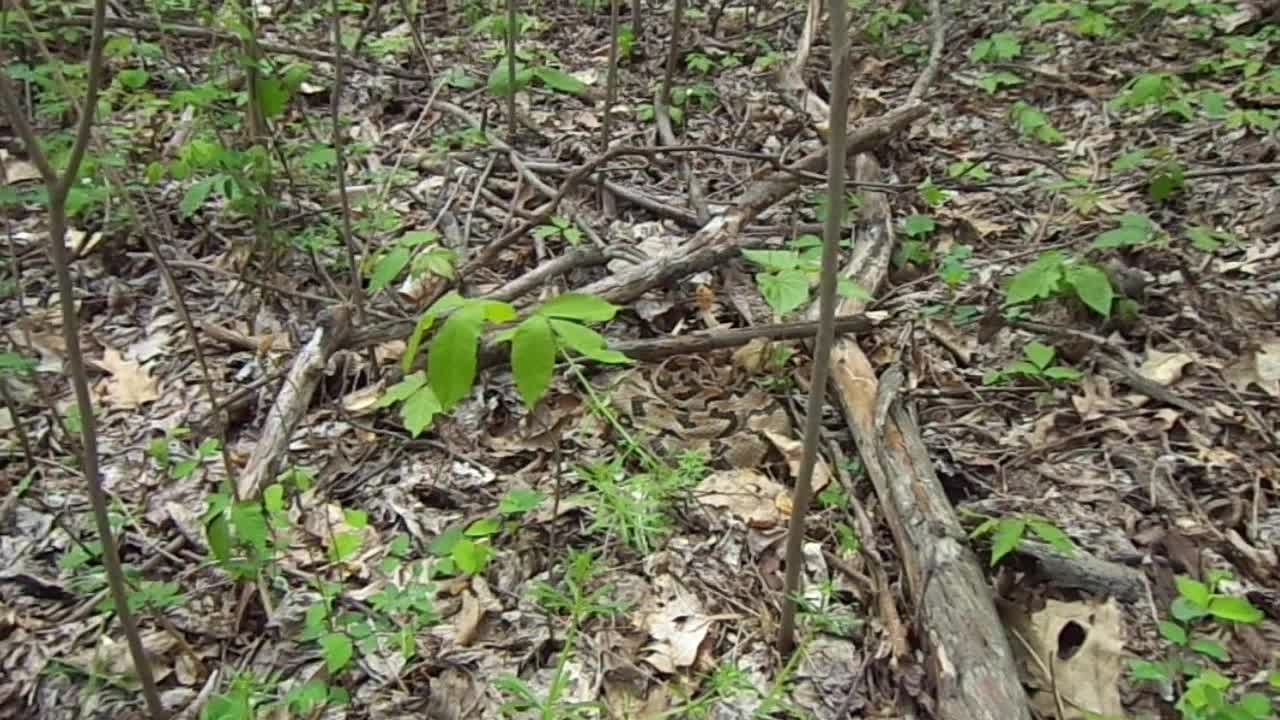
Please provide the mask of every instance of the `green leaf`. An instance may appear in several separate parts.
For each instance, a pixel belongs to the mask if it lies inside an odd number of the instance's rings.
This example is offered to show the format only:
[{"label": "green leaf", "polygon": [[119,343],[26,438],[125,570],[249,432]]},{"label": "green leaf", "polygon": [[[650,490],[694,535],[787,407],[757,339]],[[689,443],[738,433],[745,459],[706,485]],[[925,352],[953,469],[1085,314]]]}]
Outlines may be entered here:
[{"label": "green leaf", "polygon": [[988,518],[971,531],[969,537],[976,539],[984,536],[992,532],[999,525],[999,518]]},{"label": "green leaf", "polygon": [[290,98],[291,92],[282,81],[276,78],[260,78],[257,82],[259,106],[264,116],[268,119],[275,118],[282,113]]},{"label": "green leaf", "polygon": [[756,275],[756,281],[763,297],[776,314],[784,315],[804,305],[809,299],[809,275],[801,270],[787,270],[776,273],[764,273]]},{"label": "green leaf", "polygon": [[1216,641],[1206,638],[1194,638],[1188,644],[1188,648],[1200,654],[1214,659],[1220,662],[1226,663],[1230,661],[1230,656],[1225,647]]},{"label": "green leaf", "polygon": [[426,271],[439,276],[451,279],[455,277],[454,260],[454,253],[448,249],[438,248],[420,253],[414,260],[414,271]]},{"label": "green leaf", "polygon": [[268,530],[262,508],[257,502],[246,501],[233,504],[231,510],[231,523],[237,537],[260,551],[265,549],[268,538]]},{"label": "green leaf", "polygon": [[1024,354],[1038,369],[1042,370],[1048,366],[1052,361],[1056,353],[1054,348],[1038,342],[1030,342],[1024,348]]},{"label": "green leaf", "polygon": [[219,513],[210,518],[206,525],[206,538],[212,554],[221,564],[230,561],[232,542],[230,530],[225,514]]},{"label": "green leaf", "polygon": [[758,250],[744,249],[742,253],[744,258],[770,271],[778,271],[793,270],[797,268],[799,263],[799,254],[789,250]]},{"label": "green leaf", "polygon": [[1092,247],[1096,249],[1104,249],[1128,247],[1145,243],[1154,235],[1155,225],[1148,217],[1130,213],[1126,213],[1120,217],[1120,225],[1116,228],[1099,234],[1092,243]]},{"label": "green leaf", "polygon": [[1189,623],[1208,615],[1207,608],[1199,606],[1185,598],[1187,597],[1180,596],[1173,600],[1170,607],[1170,613],[1175,620],[1184,623]]},{"label": "green leaf", "polygon": [[115,76],[122,86],[130,90],[136,90],[142,87],[147,83],[149,76],[145,69],[123,69]]},{"label": "green leaf", "polygon": [[13,372],[21,374],[31,373],[38,366],[38,362],[34,360],[12,352],[0,352],[0,372]]},{"label": "green leaf", "polygon": [[874,300],[873,296],[864,288],[847,277],[839,277],[837,284],[837,292],[839,296],[846,298],[853,299],[869,303]]},{"label": "green leaf", "polygon": [[222,180],[223,176],[218,175],[198,181],[189,187],[179,205],[180,217],[185,219],[195,213],[204,203],[216,184]]},{"label": "green leaf", "polygon": [[586,84],[570,75],[556,69],[544,66],[535,68],[535,75],[546,85],[556,91],[574,95],[582,95],[586,90]]},{"label": "green leaf", "polygon": [[606,349],[606,341],[603,336],[591,329],[577,323],[551,318],[549,322],[556,335],[564,346],[584,356],[599,362],[611,364],[622,364],[630,362],[629,358],[619,352]]},{"label": "green leaf", "polygon": [[501,522],[498,518],[490,517],[478,519],[465,529],[464,535],[468,537],[475,537],[479,538],[488,537],[497,534],[501,527]]},{"label": "green leaf", "polygon": [[1186,630],[1179,624],[1167,621],[1159,621],[1157,625],[1160,635],[1167,641],[1180,646],[1186,645],[1187,641],[1187,637]]},{"label": "green leaf", "polygon": [[1114,292],[1109,279],[1103,271],[1093,265],[1073,265],[1068,269],[1065,280],[1074,290],[1078,298],[1088,307],[1104,317],[1109,317],[1114,297]]},{"label": "green leaf", "polygon": [[613,319],[620,308],[604,300],[594,296],[571,293],[567,293],[552,298],[544,303],[535,311],[537,315],[567,319],[582,322],[605,322]]},{"label": "green leaf", "polygon": [[1208,609],[1211,598],[1211,594],[1208,586],[1188,576],[1178,574],[1175,578],[1175,584],[1180,596],[1199,608]]},{"label": "green leaf", "polygon": [[451,556],[458,569],[468,575],[475,575],[483,570],[490,556],[491,550],[487,545],[475,542],[466,538],[462,538],[453,546]]},{"label": "green leaf", "polygon": [[505,515],[515,515],[522,514],[534,509],[545,500],[545,494],[539,491],[531,489],[519,488],[507,492],[500,500],[498,507],[498,512]]},{"label": "green leaf", "polygon": [[410,249],[403,247],[395,247],[380,258],[376,264],[371,276],[370,293],[375,294],[382,290],[398,276],[410,260]]},{"label": "green leaf", "polygon": [[400,413],[406,429],[416,438],[426,429],[430,426],[435,414],[443,412],[442,406],[431,387],[423,386],[413,393],[402,405]]},{"label": "green leaf", "polygon": [[925,215],[913,214],[905,218],[903,222],[904,232],[911,237],[917,237],[927,235],[933,232],[936,228],[936,224],[934,220],[931,216]]},{"label": "green leaf", "polygon": [[504,97],[520,90],[527,86],[533,77],[533,70],[518,61],[516,65],[515,83],[511,82],[507,59],[504,57],[499,59],[490,73],[487,83],[488,90],[495,96]]},{"label": "green leaf", "polygon": [[1058,253],[1052,251],[1044,254],[1013,277],[1006,292],[1006,302],[1012,306],[1036,299],[1048,297],[1057,290],[1062,277],[1063,257]]},{"label": "green leaf", "polygon": [[419,390],[426,382],[426,377],[423,372],[419,371],[405,377],[402,381],[388,388],[374,406],[381,408],[406,400]]},{"label": "green leaf", "polygon": [[460,527],[452,527],[435,537],[432,541],[429,547],[429,552],[436,557],[446,557],[451,555],[456,544],[464,538],[464,530]]},{"label": "green leaf", "polygon": [[1082,380],[1083,374],[1072,368],[1061,366],[1054,366],[1044,370],[1042,374],[1047,378],[1054,380],[1059,380],[1072,382]]},{"label": "green leaf", "polygon": [[522,322],[516,329],[512,339],[511,360],[512,372],[517,390],[526,407],[532,408],[545,393],[551,382],[555,362],[556,344],[550,324],[546,318],[536,315]]},{"label": "green leaf", "polygon": [[1148,159],[1148,154],[1146,150],[1140,149],[1125,154],[1116,159],[1111,166],[1112,172],[1119,173],[1138,168]]},{"label": "green leaf", "polygon": [[1207,608],[1210,614],[1219,619],[1234,622],[1253,624],[1260,622],[1263,617],[1263,613],[1246,599],[1241,597],[1221,596],[1214,596],[1210,601]]},{"label": "green leaf", "polygon": [[330,559],[336,562],[343,562],[353,557],[359,550],[362,540],[362,534],[357,532],[342,531],[333,534]]},{"label": "green leaf", "polygon": [[1214,252],[1225,242],[1234,239],[1230,233],[1215,230],[1205,226],[1193,225],[1186,228],[1186,235],[1194,248],[1203,252]]},{"label": "green leaf", "polygon": [[329,633],[320,639],[321,647],[327,670],[331,675],[340,672],[351,661],[353,654],[353,646],[351,640],[347,635],[340,633]]},{"label": "green leaf", "polygon": [[1239,708],[1245,711],[1251,717],[1257,720],[1261,720],[1273,717],[1272,712],[1272,705],[1270,700],[1267,696],[1260,693],[1253,692],[1244,694],[1237,704]]},{"label": "green leaf", "polygon": [[438,234],[431,230],[419,230],[407,232],[396,241],[400,245],[411,248],[423,245],[430,245],[434,243],[438,240]]},{"label": "green leaf", "polygon": [[1014,550],[1020,541],[1026,528],[1026,521],[1020,518],[1004,519],[999,522],[993,536],[992,543],[990,565],[994,566],[1005,556]]},{"label": "green leaf", "polygon": [[459,308],[446,320],[432,341],[428,353],[428,381],[443,410],[449,410],[468,394],[472,387],[476,372],[478,342],[484,321],[485,309],[483,305],[476,303]]},{"label": "green leaf", "polygon": [[1069,556],[1074,555],[1075,545],[1068,535],[1052,524],[1043,520],[1029,519],[1028,525],[1032,532],[1055,549]]},{"label": "green leaf", "polygon": [[1130,675],[1133,679],[1138,681],[1167,682],[1170,678],[1170,672],[1168,667],[1163,663],[1141,660],[1132,660],[1130,663]]}]

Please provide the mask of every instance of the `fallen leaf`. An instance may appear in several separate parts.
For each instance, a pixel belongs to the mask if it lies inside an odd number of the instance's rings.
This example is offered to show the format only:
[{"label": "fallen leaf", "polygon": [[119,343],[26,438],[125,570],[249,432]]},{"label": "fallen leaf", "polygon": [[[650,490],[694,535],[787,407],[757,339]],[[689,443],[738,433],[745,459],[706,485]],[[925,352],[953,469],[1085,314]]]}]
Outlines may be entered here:
[{"label": "fallen leaf", "polygon": [[96,364],[112,376],[106,382],[105,392],[108,401],[117,407],[124,408],[135,408],[158,399],[159,395],[157,383],[141,363],[127,360],[117,351],[107,347],[101,360]]},{"label": "fallen leaf", "polygon": [[1194,360],[1192,356],[1184,352],[1166,353],[1150,348],[1147,353],[1147,358],[1138,370],[1140,374],[1162,386],[1168,386],[1181,378],[1183,368]]},{"label": "fallen leaf", "polygon": [[726,509],[744,521],[748,526],[756,528],[772,528],[782,523],[784,515],[778,506],[779,498],[788,499],[789,494],[786,488],[753,469],[740,468],[712,473],[698,487],[697,498],[702,504]]}]

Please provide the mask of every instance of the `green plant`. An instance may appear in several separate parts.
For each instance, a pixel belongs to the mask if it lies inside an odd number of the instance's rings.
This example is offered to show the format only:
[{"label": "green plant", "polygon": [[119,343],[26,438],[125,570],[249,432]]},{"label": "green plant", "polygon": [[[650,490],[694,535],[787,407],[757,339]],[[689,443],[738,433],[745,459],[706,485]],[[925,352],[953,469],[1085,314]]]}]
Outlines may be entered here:
[{"label": "green plant", "polygon": [[900,244],[893,257],[893,262],[896,267],[901,268],[909,264],[925,265],[932,259],[932,254],[926,242],[928,236],[933,233],[936,228],[936,223],[932,217],[927,215],[914,214],[906,217],[903,222],[903,233],[909,238]]},{"label": "green plant", "polygon": [[1058,551],[1069,556],[1074,554],[1076,547],[1069,537],[1044,517],[1033,514],[1021,514],[1000,518],[987,518],[970,532],[970,538],[977,539],[991,535],[990,565],[994,567],[999,561],[1016,549],[1026,536],[1028,530]]},{"label": "green plant", "polygon": [[974,62],[1008,62],[1018,57],[1022,51],[1021,40],[1012,32],[998,32],[976,43],[969,51],[969,59]]},{"label": "green plant", "polygon": [[1028,11],[1023,21],[1029,25],[1036,26],[1066,18],[1072,19],[1071,27],[1078,33],[1085,36],[1110,37],[1115,21],[1110,12],[1127,9],[1127,3],[1121,3],[1114,0],[1076,0],[1071,2],[1039,2]]},{"label": "green plant", "polygon": [[514,82],[511,76],[509,64],[505,55],[498,59],[488,77],[487,86],[490,93],[497,97],[506,97],[531,85],[535,80],[555,91],[576,96],[582,95],[587,89],[586,84],[571,75],[544,63],[535,61],[531,55],[523,50],[517,50]]},{"label": "green plant", "polygon": [[1131,213],[1127,213],[1120,216],[1118,226],[1110,230],[1099,233],[1090,246],[1095,249],[1109,249],[1131,247],[1143,245],[1150,243],[1157,237],[1159,229],[1149,217]]},{"label": "green plant", "polygon": [[1046,252],[1013,277],[1006,290],[1006,306],[1014,306],[1071,292],[1088,307],[1104,317],[1110,316],[1114,294],[1110,281],[1105,272],[1096,266],[1055,250]]},{"label": "green plant", "polygon": [[1066,138],[1060,131],[1053,127],[1045,113],[1039,109],[1019,99],[1010,108],[1009,115],[1017,129],[1024,135],[1045,143],[1055,145],[1063,142]]},{"label": "green plant", "polygon": [[1190,120],[1194,118],[1195,113],[1191,103],[1193,98],[1187,91],[1186,82],[1176,75],[1168,73],[1149,73],[1139,74],[1127,83],[1123,92],[1111,101],[1112,108],[1120,109],[1153,106],[1158,107],[1163,113],[1172,114],[1184,120]]},{"label": "green plant", "polygon": [[1059,380],[1072,382],[1080,380],[1082,376],[1080,372],[1072,368],[1052,364],[1056,354],[1055,348],[1036,342],[1031,342],[1023,347],[1024,360],[1016,361],[1003,370],[989,372],[982,377],[984,385],[998,384],[1013,376],[1028,378],[1041,378],[1049,380]]},{"label": "green plant", "polygon": [[375,294],[383,290],[397,278],[406,266],[410,266],[410,277],[415,278],[430,273],[447,278],[454,278],[455,254],[450,250],[436,246],[439,237],[433,230],[409,232],[396,240],[392,247],[371,257],[372,266],[369,289],[370,294]]},{"label": "green plant", "polygon": [[645,472],[633,473],[628,470],[624,458],[618,457],[609,461],[579,468],[578,475],[587,487],[582,496],[591,509],[592,521],[586,532],[604,531],[646,555],[655,549],[672,529],[670,506],[702,478],[697,465],[674,468],[653,465]]},{"label": "green plant", "polygon": [[557,658],[556,667],[545,693],[540,693],[524,680],[512,675],[501,676],[494,684],[503,694],[512,698],[501,705],[500,711],[503,716],[532,713],[543,720],[555,720],[598,717],[602,710],[601,704],[592,702],[565,702],[564,696],[572,679],[568,666],[575,650],[576,641],[584,624],[594,617],[611,617],[626,609],[626,605],[607,600],[614,588],[607,585],[598,585],[597,578],[602,572],[593,553],[571,549],[562,581],[558,586],[543,582],[534,587],[532,599],[551,614],[567,619],[562,646]]},{"label": "green plant", "polygon": [[[486,323],[508,323],[516,319],[516,309],[507,302],[464,298],[452,291],[432,305],[420,318],[408,341],[401,363],[406,378],[387,390],[379,401],[379,407],[398,405],[405,428],[416,437],[429,427],[436,414],[448,411],[469,393],[475,379],[481,335]],[[582,323],[609,321],[618,308],[603,300],[584,295],[566,294],[548,300],[516,326],[498,334],[495,342],[510,343],[513,376],[522,399],[531,407],[541,398],[549,386],[557,356],[572,352],[600,363],[617,364],[630,362],[624,355],[607,349],[605,338]],[[428,345],[428,372],[410,372],[423,341],[438,319],[447,313],[447,317]]]},{"label": "green plant", "polygon": [[193,450],[187,448],[181,441],[190,435],[190,429],[183,427],[179,427],[166,432],[163,437],[154,439],[147,448],[147,455],[171,475],[172,479],[179,480],[188,477],[207,460],[218,455],[220,451],[220,441],[216,438],[208,438],[203,441]]},{"label": "green plant", "polygon": [[[742,250],[744,258],[761,268],[754,278],[763,298],[778,315],[784,315],[808,303],[811,288],[816,282],[821,260],[821,239],[813,235],[801,235],[788,243],[788,250]],[[842,296],[869,300],[871,295],[847,278],[841,278],[838,291]]]},{"label": "green plant", "polygon": [[1185,230],[1189,241],[1194,248],[1203,252],[1213,252],[1226,243],[1236,242],[1237,238],[1232,233],[1200,225],[1188,225]]},{"label": "green plant", "polygon": [[533,233],[535,237],[543,239],[559,237],[571,245],[578,245],[582,239],[582,232],[571,219],[565,216],[555,215],[550,218],[548,223],[534,228]]},{"label": "green plant", "polygon": [[[1259,720],[1272,717],[1272,699],[1262,692],[1234,692],[1231,679],[1203,662],[1220,663],[1230,662],[1229,652],[1216,638],[1197,632],[1202,622],[1257,624],[1264,615],[1245,598],[1221,593],[1220,586],[1230,575],[1221,571],[1210,571],[1204,583],[1186,576],[1174,577],[1178,596],[1169,608],[1173,621],[1160,621],[1156,628],[1171,650],[1163,660],[1134,659],[1130,661],[1130,675],[1135,681],[1153,683],[1169,690],[1178,698],[1174,707],[1184,720]],[[1280,688],[1280,675],[1273,672],[1268,683],[1273,696]]]}]

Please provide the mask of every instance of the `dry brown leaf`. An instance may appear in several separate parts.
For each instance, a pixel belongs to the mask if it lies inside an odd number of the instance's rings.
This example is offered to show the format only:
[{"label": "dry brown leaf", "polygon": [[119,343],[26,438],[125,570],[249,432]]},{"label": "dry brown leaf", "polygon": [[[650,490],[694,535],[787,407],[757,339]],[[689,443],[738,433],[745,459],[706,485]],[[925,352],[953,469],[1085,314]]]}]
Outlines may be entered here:
[{"label": "dry brown leaf", "polygon": [[143,404],[155,401],[159,396],[157,382],[141,364],[124,358],[119,352],[111,348],[105,348],[102,360],[97,361],[97,365],[112,376],[105,383],[105,393],[107,401],[113,406],[121,408],[136,408]]},{"label": "dry brown leaf", "polygon": [[1250,384],[1255,384],[1272,397],[1280,397],[1280,339],[1272,338],[1251,348],[1234,363],[1224,370],[1224,375],[1234,388],[1240,391],[1246,390]]},{"label": "dry brown leaf", "polygon": [[778,506],[779,498],[786,500],[790,497],[787,489],[755,470],[746,468],[711,473],[699,486],[697,496],[702,504],[726,509],[744,521],[748,526],[758,528],[769,528],[777,526],[783,522],[785,516]]},{"label": "dry brown leaf", "polygon": [[[1000,606],[1002,618],[1015,637],[1014,650],[1030,680],[1032,700],[1041,717],[1054,717],[1060,720],[1083,720],[1091,713],[1105,717],[1124,717],[1124,711],[1119,692],[1123,667],[1122,615],[1113,598],[1099,603],[1069,603],[1048,599],[1043,609],[1029,614],[1024,608],[1007,603]],[[1060,707],[1066,716],[1059,716]]]},{"label": "dry brown leaf", "polygon": [[1138,370],[1140,374],[1162,386],[1168,386],[1181,378],[1183,368],[1194,360],[1192,356],[1185,352],[1167,353],[1152,349],[1148,349],[1147,358]]},{"label": "dry brown leaf", "polygon": [[[803,454],[803,442],[782,434],[773,431],[765,430],[764,434],[782,454],[788,465],[789,470],[793,478],[798,478]],[[815,493],[820,491],[830,483],[831,473],[823,457],[819,454],[814,469],[812,479],[812,488]]]}]

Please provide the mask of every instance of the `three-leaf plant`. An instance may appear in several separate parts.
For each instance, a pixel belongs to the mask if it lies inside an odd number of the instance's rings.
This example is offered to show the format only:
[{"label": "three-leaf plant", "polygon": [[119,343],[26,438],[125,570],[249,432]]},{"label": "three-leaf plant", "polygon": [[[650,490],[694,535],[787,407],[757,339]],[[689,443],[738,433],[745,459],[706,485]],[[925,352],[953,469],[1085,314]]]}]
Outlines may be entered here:
[{"label": "three-leaf plant", "polygon": [[[428,427],[436,414],[448,411],[471,391],[477,370],[479,343],[486,324],[510,323],[518,318],[513,305],[497,300],[463,298],[454,291],[440,299],[422,315],[408,341],[402,362],[405,379],[388,389],[377,405],[384,407],[398,404],[405,428],[416,437]],[[630,361],[623,354],[607,349],[604,337],[584,324],[611,320],[619,309],[605,300],[585,295],[565,294],[547,301],[516,326],[498,334],[497,342],[510,342],[512,369],[518,393],[530,408],[547,392],[558,353],[570,351],[601,363],[618,364]],[[427,346],[427,371],[410,372],[425,337],[442,315],[449,314]]]}]

